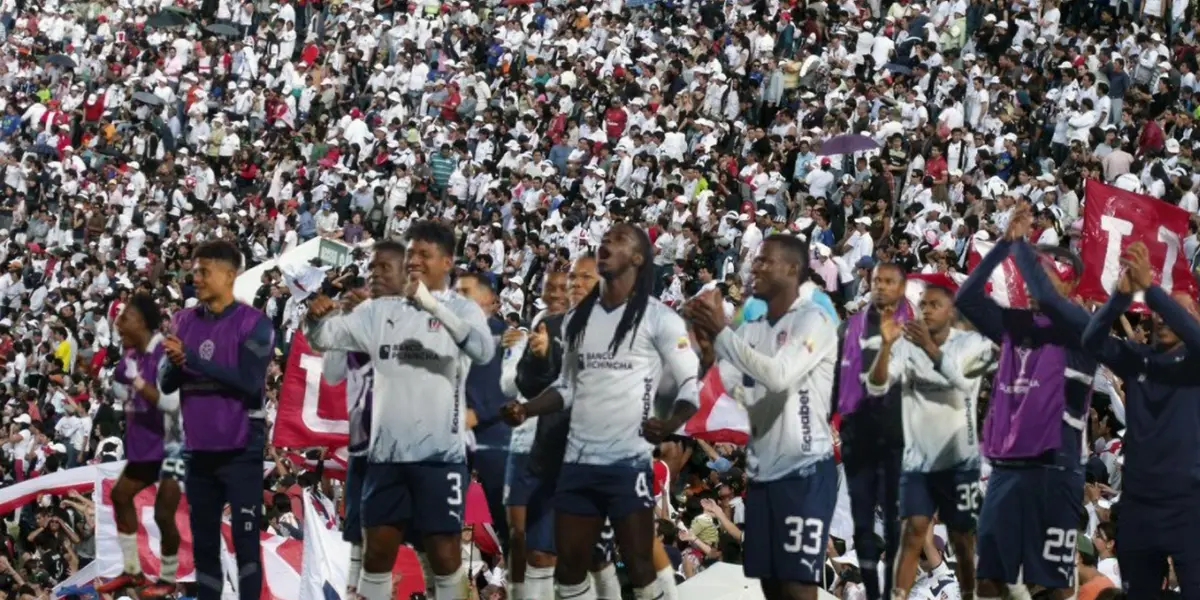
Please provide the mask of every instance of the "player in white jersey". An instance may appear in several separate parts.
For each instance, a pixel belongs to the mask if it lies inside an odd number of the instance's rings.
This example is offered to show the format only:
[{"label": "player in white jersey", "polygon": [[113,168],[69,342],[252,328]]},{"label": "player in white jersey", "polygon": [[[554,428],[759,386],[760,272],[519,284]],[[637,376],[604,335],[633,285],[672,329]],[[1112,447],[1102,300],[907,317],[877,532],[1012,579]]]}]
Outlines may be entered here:
[{"label": "player in white jersey", "polygon": [[[526,417],[546,414],[568,407],[572,410],[567,446],[556,492],[556,549],[559,556],[555,575],[559,598],[594,600],[597,596],[587,576],[594,546],[606,521],[609,517],[637,599],[656,600],[663,597],[653,564],[654,526],[651,461],[653,446],[685,423],[696,410],[698,362],[681,317],[650,296],[654,283],[653,248],[644,230],[619,222],[604,235],[596,258],[601,281],[567,317],[562,374],[553,387],[527,403],[511,402],[503,410],[510,423],[518,426]],[[681,384],[670,416],[662,421],[651,416],[652,403],[665,368]]]},{"label": "player in white jersey", "polygon": [[[368,463],[366,456],[369,440],[371,393],[373,371],[366,353],[351,353],[341,350],[331,350],[322,355],[322,375],[326,382],[335,385],[345,380],[349,426],[348,462],[344,488],[345,512],[343,531],[343,539],[351,544],[349,567],[346,578],[348,591],[351,598],[355,594],[361,573],[363,537],[361,523],[361,498],[363,481]],[[356,289],[349,292],[341,298],[341,311],[350,312],[370,295],[366,290]]]},{"label": "player in white jersey", "polygon": [[460,600],[467,597],[467,577],[461,561],[461,528],[468,477],[466,467],[465,379],[471,363],[487,363],[494,354],[494,342],[481,309],[474,302],[446,288],[454,257],[454,234],[448,227],[426,220],[409,228],[406,248],[389,242],[376,243],[370,276],[389,292],[388,297],[369,299],[349,314],[331,315],[337,306],[324,295],[312,300],[305,333],[316,350],[339,349],[369,354],[375,370],[368,465],[364,478],[361,515],[365,541],[362,571],[357,591],[368,600],[390,600],[392,593],[391,571],[407,527],[417,524],[434,575],[437,600]]},{"label": "player in white jersey", "polygon": [[[957,558],[958,576],[965,589],[974,590],[974,531],[981,500],[979,485],[980,458],[975,415],[983,370],[971,366],[991,355],[991,342],[979,333],[955,328],[956,316],[953,299],[958,287],[946,274],[913,276],[927,284],[920,301],[921,319],[912,319],[903,325],[890,318],[881,319],[882,344],[869,373],[865,387],[869,395],[882,395],[895,384],[900,383],[905,447],[900,478],[900,515],[904,520],[902,541],[895,571],[893,598],[905,599],[913,587],[919,559],[935,514],[948,527]],[[973,372],[963,381],[952,381],[940,370],[941,361],[955,361],[955,372]]]},{"label": "player in white jersey", "polygon": [[745,499],[744,570],[747,576],[759,579],[767,599],[816,600],[822,576],[829,529],[837,499],[838,476],[833,457],[833,437],[829,421],[837,357],[837,325],[819,305],[800,299],[799,291],[807,266],[807,247],[796,237],[774,234],[765,240],[752,264],[753,294],[767,302],[767,315],[743,324],[735,332],[728,327],[719,292],[706,292],[684,308],[708,362],[716,361],[725,387],[744,402],[752,425],[747,467],[751,482]]},{"label": "player in white jersey", "polygon": [[[535,468],[531,463],[531,453],[537,432],[538,418],[534,417],[512,430],[504,494],[510,531],[508,565],[511,597],[523,600],[551,600],[553,596],[552,577],[555,558],[553,542],[553,502],[555,478],[544,468]],[[501,386],[506,397],[521,397],[517,382],[518,368],[527,347],[532,342],[531,352],[537,357],[548,356],[551,342],[546,320],[556,316],[560,318],[568,306],[568,275],[566,271],[547,271],[544,276],[541,297],[546,304],[546,310],[533,319],[529,334],[513,328],[505,333],[501,341],[505,351],[502,367]],[[526,585],[526,565],[534,576],[531,585]]]}]

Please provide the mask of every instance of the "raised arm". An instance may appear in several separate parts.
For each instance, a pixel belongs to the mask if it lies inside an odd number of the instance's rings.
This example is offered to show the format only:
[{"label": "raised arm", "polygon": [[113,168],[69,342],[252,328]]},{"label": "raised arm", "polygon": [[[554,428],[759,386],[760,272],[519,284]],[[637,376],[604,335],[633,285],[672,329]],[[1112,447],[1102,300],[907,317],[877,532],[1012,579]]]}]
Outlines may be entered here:
[{"label": "raised arm", "polygon": [[1164,322],[1180,338],[1191,353],[1200,353],[1200,325],[1192,314],[1175,300],[1164,290],[1157,285],[1152,285],[1145,291],[1145,299],[1147,304],[1153,311],[1161,316]]},{"label": "raised arm", "polygon": [[1067,339],[1062,340],[1065,345],[1073,346],[1077,344],[1090,319],[1089,314],[1082,307],[1059,294],[1039,263],[1035,250],[1026,242],[1022,240],[1014,243],[1013,249],[1014,261],[1033,299],[1037,301],[1040,310],[1050,316],[1055,326],[1066,334]]},{"label": "raised arm", "polygon": [[1132,302],[1132,294],[1118,290],[1113,291],[1108,300],[1091,318],[1081,337],[1081,342],[1083,349],[1094,356],[1120,376],[1124,377],[1130,373],[1136,371],[1136,367],[1142,365],[1141,356],[1126,342],[1111,336],[1112,326],[1129,308]]},{"label": "raised arm", "polygon": [[[789,390],[831,354],[837,346],[836,326],[822,310],[816,309],[807,312],[792,331],[786,343],[773,357],[761,353],[727,327],[716,336],[714,346],[718,358],[730,362],[742,373],[750,377],[773,393],[781,393]],[[747,402],[754,402],[748,396]]]},{"label": "raised arm", "polygon": [[991,365],[996,359],[996,345],[989,339],[977,333],[967,333],[971,338],[962,344],[955,353],[949,356],[943,354],[941,360],[935,362],[935,369],[953,385],[961,391],[971,393],[975,391],[975,380],[983,376]]},{"label": "raised arm", "polygon": [[987,294],[986,285],[996,267],[1000,265],[1010,252],[1011,242],[1007,239],[996,242],[991,251],[985,255],[959,289],[955,299],[955,305],[964,318],[971,322],[977,330],[996,343],[1000,343],[1004,333],[1003,326],[1003,308]]},{"label": "raised arm", "polygon": [[462,351],[476,364],[485,364],[491,361],[495,354],[496,346],[485,316],[479,306],[472,301],[466,300],[451,307],[438,301],[421,282],[413,299],[418,306],[440,321]]},{"label": "raised arm", "polygon": [[500,383],[502,393],[508,398],[516,398],[521,396],[521,392],[517,384],[518,368],[527,346],[527,336],[522,336],[520,340],[515,342],[512,346],[505,348],[502,363]]},{"label": "raised arm", "polygon": [[885,396],[889,388],[901,379],[907,359],[908,346],[901,337],[902,333],[901,327],[894,319],[885,317],[881,321],[881,345],[866,379],[865,386],[868,396],[880,397]]},{"label": "raised arm", "polygon": [[653,341],[663,363],[665,369],[679,385],[675,401],[667,421],[675,427],[668,428],[671,432],[680,427],[698,410],[699,402],[698,396],[699,392],[697,376],[700,370],[699,359],[691,346],[690,340],[685,322],[674,312],[663,311],[662,316],[657,320]]},{"label": "raised arm", "polygon": [[310,346],[320,352],[336,351],[357,352],[371,352],[369,335],[375,330],[375,315],[382,309],[386,309],[386,305],[371,301],[364,302],[350,312],[322,312],[313,310],[318,302],[324,303],[327,299],[320,298],[313,300],[306,318],[302,324],[302,330]]}]

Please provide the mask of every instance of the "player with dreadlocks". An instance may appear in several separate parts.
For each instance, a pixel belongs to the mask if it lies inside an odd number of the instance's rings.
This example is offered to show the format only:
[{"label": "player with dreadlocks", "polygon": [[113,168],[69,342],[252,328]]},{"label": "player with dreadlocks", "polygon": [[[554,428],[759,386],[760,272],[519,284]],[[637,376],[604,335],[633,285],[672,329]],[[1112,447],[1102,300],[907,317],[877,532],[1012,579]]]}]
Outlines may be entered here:
[{"label": "player with dreadlocks", "polygon": [[[555,575],[559,598],[594,600],[597,596],[587,576],[594,546],[608,517],[612,522],[617,543],[629,573],[638,600],[656,600],[664,597],[653,566],[654,528],[651,464],[651,448],[684,424],[696,410],[698,359],[691,347],[685,323],[676,313],[650,296],[654,285],[652,246],[644,231],[620,222],[606,232],[596,256],[601,282],[566,317],[566,346],[561,375],[555,385],[524,405],[515,401],[505,406],[504,415],[511,424],[518,425],[527,418],[572,408],[566,451],[557,486],[555,531],[558,557]],[[661,420],[651,416],[651,409],[663,371],[668,370],[680,387],[670,417]]]}]

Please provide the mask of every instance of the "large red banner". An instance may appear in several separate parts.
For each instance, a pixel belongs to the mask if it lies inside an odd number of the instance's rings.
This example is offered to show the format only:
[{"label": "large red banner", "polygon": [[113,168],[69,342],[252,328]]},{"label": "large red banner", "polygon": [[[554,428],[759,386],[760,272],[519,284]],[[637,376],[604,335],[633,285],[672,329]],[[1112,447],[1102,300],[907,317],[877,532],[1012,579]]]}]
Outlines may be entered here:
[{"label": "large red banner", "polygon": [[[1147,246],[1154,271],[1154,281],[1168,292],[1183,292],[1196,297],[1196,283],[1191,273],[1188,257],[1182,252],[1182,241],[1188,234],[1189,214],[1185,210],[1153,197],[1131,192],[1090,180],[1086,183],[1084,217],[1080,254],[1085,267],[1077,292],[1083,299],[1104,302],[1115,287],[1121,272],[1121,258],[1128,247],[1135,242],[1142,242]],[[1134,310],[1146,311],[1140,292],[1135,298]]]},{"label": "large red banner", "polygon": [[346,386],[344,381],[336,385],[326,383],[322,374],[323,362],[321,355],[309,346],[301,331],[297,330],[292,339],[286,370],[280,387],[278,407],[272,440],[272,444],[278,447],[317,447],[340,448],[349,444],[349,423],[347,411]]}]

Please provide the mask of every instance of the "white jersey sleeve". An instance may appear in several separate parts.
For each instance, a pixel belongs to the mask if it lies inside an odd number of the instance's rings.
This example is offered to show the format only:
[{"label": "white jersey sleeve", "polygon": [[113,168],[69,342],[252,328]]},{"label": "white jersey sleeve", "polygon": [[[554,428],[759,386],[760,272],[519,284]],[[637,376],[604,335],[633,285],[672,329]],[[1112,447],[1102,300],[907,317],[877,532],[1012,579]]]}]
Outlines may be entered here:
[{"label": "white jersey sleeve", "polygon": [[[565,462],[604,465],[650,466],[652,445],[642,437],[642,424],[652,416],[654,400],[665,369],[669,369],[679,385],[678,400],[697,402],[696,377],[700,363],[692,350],[682,318],[663,303],[651,298],[637,328],[628,333],[614,352],[611,348],[612,337],[626,309],[625,305],[610,312],[598,305],[592,309],[577,348],[565,350],[563,371],[555,385],[572,411]],[[568,324],[575,315],[570,312],[564,320]]]},{"label": "white jersey sleeve", "polygon": [[[526,336],[509,348],[505,348],[502,360],[501,390],[505,397],[518,399],[521,403],[528,401],[520,393],[516,381],[519,361],[528,347],[528,337]],[[512,429],[509,451],[515,453],[529,453],[532,449],[537,427],[537,417],[530,417],[520,425]]]},{"label": "white jersey sleeve", "polygon": [[743,324],[736,332],[727,329],[717,336],[714,346],[724,382],[733,379],[730,366],[742,375],[730,394],[746,404],[751,427],[748,461],[749,475],[757,481],[773,481],[793,474],[831,456],[833,452],[831,427],[828,422],[837,360],[837,325],[819,306],[798,300],[786,314],[773,325],[765,318]]},{"label": "white jersey sleeve", "polygon": [[976,420],[976,402],[981,384],[980,369],[973,369],[974,377],[965,377],[960,366],[975,363],[981,353],[989,352],[990,342],[978,333],[952,329],[941,347],[941,362],[954,362],[953,371],[960,374],[953,379],[945,374],[924,350],[905,339],[898,340],[892,349],[888,367],[888,381],[886,386],[875,386],[867,379],[867,394],[883,395],[891,384],[900,383],[902,409],[901,414],[905,443],[902,465],[903,471],[924,473],[961,468],[979,468],[979,453]]},{"label": "white jersey sleeve", "polygon": [[348,353],[344,350],[332,350],[322,353],[322,373],[325,383],[332,385],[336,385],[346,379],[348,375]]},{"label": "white jersey sleeve", "polygon": [[[305,333],[314,348],[323,351],[335,349],[368,353],[374,372],[372,384],[373,400],[368,456],[371,463],[442,462],[461,463],[466,459],[466,416],[465,381],[472,361],[463,344],[452,335],[438,318],[398,296],[367,300],[350,313],[336,315],[305,324]],[[482,312],[474,302],[451,291],[433,293],[440,305],[476,330],[488,331]],[[490,331],[485,339],[491,344]]]}]

